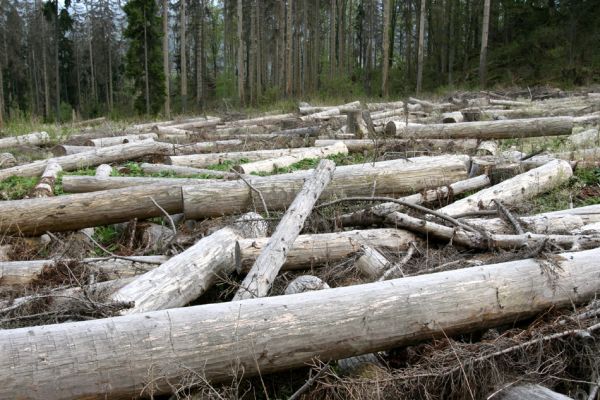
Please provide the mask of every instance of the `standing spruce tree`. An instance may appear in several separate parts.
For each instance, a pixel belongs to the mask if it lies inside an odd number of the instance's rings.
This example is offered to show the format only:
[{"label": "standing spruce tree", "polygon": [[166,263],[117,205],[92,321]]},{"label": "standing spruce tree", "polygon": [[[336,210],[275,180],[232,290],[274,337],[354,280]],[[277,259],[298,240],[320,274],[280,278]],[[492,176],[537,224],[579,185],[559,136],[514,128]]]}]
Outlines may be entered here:
[{"label": "standing spruce tree", "polygon": [[128,24],[123,34],[129,41],[129,47],[126,57],[126,75],[133,79],[136,92],[135,107],[138,112],[144,112],[148,114],[157,114],[164,103],[165,91],[165,78],[163,68],[162,43],[162,34],[161,30],[162,22],[156,0],[130,0],[124,7]]}]

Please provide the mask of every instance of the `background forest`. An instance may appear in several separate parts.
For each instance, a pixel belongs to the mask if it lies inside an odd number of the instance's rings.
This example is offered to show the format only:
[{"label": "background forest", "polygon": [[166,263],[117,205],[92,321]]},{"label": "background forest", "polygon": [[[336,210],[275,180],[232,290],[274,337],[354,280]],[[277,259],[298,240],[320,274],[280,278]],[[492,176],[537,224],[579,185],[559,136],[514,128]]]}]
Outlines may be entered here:
[{"label": "background forest", "polygon": [[193,113],[216,107],[269,104],[281,99],[353,99],[361,97],[399,97],[411,93],[461,87],[554,84],[565,86],[584,85],[600,81],[600,0],[195,0],[50,0],[0,0],[0,127],[3,120],[36,117],[51,121],[107,115],[116,118],[137,114]]}]

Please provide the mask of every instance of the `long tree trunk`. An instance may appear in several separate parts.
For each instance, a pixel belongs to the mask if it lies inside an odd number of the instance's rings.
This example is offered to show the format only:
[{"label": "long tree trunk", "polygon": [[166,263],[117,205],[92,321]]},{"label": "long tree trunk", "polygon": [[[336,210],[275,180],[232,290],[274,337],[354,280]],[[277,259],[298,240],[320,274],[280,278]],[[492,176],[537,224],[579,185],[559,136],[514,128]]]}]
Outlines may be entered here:
[{"label": "long tree trunk", "polygon": [[165,77],[165,99],[164,106],[165,114],[166,118],[170,118],[171,111],[170,110],[170,79],[169,56],[169,26],[168,22],[169,10],[169,0],[163,0],[163,40],[162,44],[163,56],[163,69]]},{"label": "long tree trunk", "polygon": [[389,62],[390,48],[390,19],[391,9],[390,11],[391,1],[389,0],[384,0],[383,5],[384,12],[383,25],[383,44],[382,87],[382,92],[383,96],[387,98],[389,95],[389,68],[390,60]]},{"label": "long tree trunk", "polygon": [[181,79],[181,85],[182,107],[184,113],[186,112],[187,108],[187,48],[186,31],[187,27],[186,8],[186,0],[180,0],[181,7],[180,12],[180,47]]},{"label": "long tree trunk", "polygon": [[4,91],[3,86],[4,88],[3,77],[3,67],[1,63],[0,64],[0,130],[4,129],[3,128],[4,122]]},{"label": "long tree trunk", "polygon": [[237,59],[238,85],[238,94],[239,100],[242,105],[245,103],[245,49],[243,37],[243,0],[237,0],[237,38],[238,42]]},{"label": "long tree trunk", "polygon": [[489,28],[490,10],[490,0],[484,0],[483,18],[482,27],[481,49],[480,54],[480,62],[479,66],[480,84],[483,89],[486,85],[487,75],[487,49]]},{"label": "long tree trunk", "polygon": [[146,114],[150,115],[150,100],[149,85],[148,54],[147,26],[146,6],[145,5],[143,10],[144,28],[144,63],[145,85],[145,96],[146,110]]},{"label": "long tree trunk", "polygon": [[293,10],[293,0],[287,0],[286,23],[286,94],[289,98],[292,94],[293,86],[293,67],[292,63],[293,53],[293,48],[292,44],[293,36],[292,16]]},{"label": "long tree trunk", "polygon": [[[501,325],[530,317],[550,308],[568,307],[593,299],[600,289],[598,278],[600,249],[574,253],[564,253],[553,256],[552,280],[539,275],[548,268],[546,260],[528,259],[367,284],[289,295],[188,307],[113,318],[0,331],[0,398],[46,399],[49,394],[62,399],[150,396],[147,390],[149,373],[152,377],[153,395],[170,392],[179,380],[189,377],[190,371],[197,371],[209,382],[229,381],[240,373],[249,376],[304,366],[316,357],[326,361],[397,347],[402,347],[435,337],[442,338]],[[84,354],[87,362],[80,362]]]},{"label": "long tree trunk", "polygon": [[419,31],[418,54],[417,77],[416,93],[417,95],[421,92],[422,86],[423,67],[424,55],[424,38],[425,24],[426,4],[426,0],[421,0],[420,14]]},{"label": "long tree trunk", "polygon": [[539,118],[473,122],[438,124],[412,124],[406,125],[403,121],[395,120],[389,122],[386,126],[386,134],[393,136],[400,136],[404,138],[427,139],[459,139],[476,138],[481,140],[549,136],[571,135],[573,127],[573,117],[549,117],[547,118]]}]

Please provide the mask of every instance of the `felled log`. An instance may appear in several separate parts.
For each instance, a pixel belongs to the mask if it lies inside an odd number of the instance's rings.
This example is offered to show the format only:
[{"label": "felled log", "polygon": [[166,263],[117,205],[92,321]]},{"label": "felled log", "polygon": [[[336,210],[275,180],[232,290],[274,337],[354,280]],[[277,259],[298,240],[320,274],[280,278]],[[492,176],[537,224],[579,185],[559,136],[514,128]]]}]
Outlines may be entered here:
[{"label": "felled log", "polygon": [[479,233],[468,231],[461,227],[450,227],[407,215],[399,212],[394,212],[384,216],[389,222],[397,227],[406,229],[433,237],[449,241],[455,244],[477,249],[487,249],[492,248],[513,250],[526,247],[534,248],[545,243],[550,243],[567,250],[576,250],[595,248],[600,246],[600,236],[588,235],[560,235],[552,234],[548,235],[531,233],[510,235],[502,234],[491,234],[483,235]]},{"label": "felled log", "polygon": [[448,124],[406,125],[399,121],[391,121],[386,126],[386,134],[408,138],[429,139],[458,139],[475,138],[483,140],[545,136],[570,135],[573,127],[573,117],[554,117],[552,118],[539,118],[495,121],[473,122]]},{"label": "felled log", "polygon": [[235,138],[230,140],[223,140],[204,142],[191,143],[179,144],[173,144],[172,148],[175,155],[183,155],[203,153],[216,152],[221,152],[227,150],[238,148],[244,144],[244,142]]},{"label": "felled log", "polygon": [[[337,262],[345,259],[359,251],[362,244],[375,248],[383,248],[393,251],[405,251],[410,243],[417,240],[416,236],[411,232],[393,229],[373,229],[369,230],[357,230],[332,233],[305,235],[299,235],[290,249],[283,267],[284,270],[293,270],[311,268],[331,262]],[[246,239],[238,241],[236,248],[236,267],[238,271],[247,271],[258,257],[268,242],[268,238],[260,238],[256,239]]]},{"label": "felled log", "polygon": [[101,164],[96,168],[95,177],[98,178],[107,178],[111,176],[112,172],[112,168],[110,165],[106,164]]},{"label": "felled log", "polygon": [[371,103],[367,103],[366,105],[368,110],[371,111],[381,111],[391,109],[402,109],[404,106],[404,102],[400,101],[395,101],[397,102],[387,102]]},{"label": "felled log", "polygon": [[[586,226],[586,223],[581,216],[568,214],[562,215],[557,215],[537,214],[539,215],[528,216],[517,218],[527,232],[542,234],[569,234]],[[479,218],[469,218],[462,221],[469,225],[492,233],[503,234],[513,234],[514,228],[502,218],[493,218],[489,219]],[[579,232],[583,234],[589,234],[594,232]],[[600,222],[600,215],[596,219]]]},{"label": "felled log", "polygon": [[567,181],[572,175],[572,168],[568,162],[561,160],[555,160],[539,167],[518,175],[446,206],[437,211],[451,216],[479,210],[482,208],[487,208],[494,199],[500,200],[506,205],[516,205],[521,203],[526,200],[548,191],[557,186]]},{"label": "felled log", "polygon": [[[323,194],[323,199],[337,195],[349,196],[370,194],[387,195],[410,193],[429,187],[434,187],[466,178],[466,163],[469,157],[461,156],[441,156],[439,157],[419,157],[407,160],[393,160],[373,163],[344,166],[336,169],[333,180]],[[259,207],[264,202],[269,210],[281,210],[287,208],[301,188],[304,181],[311,175],[312,170],[265,177],[252,181],[252,189],[244,181],[234,181],[183,187],[184,211],[187,219],[194,219],[239,213],[248,210],[254,204]],[[260,197],[256,192],[260,192]]]},{"label": "felled log", "polygon": [[[92,151],[59,157],[53,158],[65,171],[69,171],[87,167],[95,166],[100,164],[133,159],[149,155],[162,155],[171,154],[172,146],[164,143],[154,142],[143,142],[141,143],[131,143],[114,146],[98,148]],[[48,164],[48,160],[39,160],[31,163],[0,170],[0,181],[11,176],[36,176],[42,174]]]},{"label": "felled log", "polygon": [[32,145],[34,146],[46,144],[50,142],[50,135],[46,132],[36,132],[26,135],[0,138],[0,149],[13,147],[25,145]]},{"label": "felled log", "polygon": [[374,123],[378,120],[404,115],[404,110],[403,108],[399,108],[397,109],[388,110],[386,111],[382,111],[371,113],[371,118]]},{"label": "felled log", "polygon": [[[485,175],[481,175],[476,177],[461,181],[455,182],[445,186],[423,191],[424,192],[398,198],[403,201],[414,204],[420,204],[438,201],[448,197],[489,186],[490,182],[489,178]],[[342,226],[362,226],[371,225],[384,222],[384,218],[377,216],[399,210],[403,207],[399,203],[388,202],[376,205],[369,209],[359,210],[354,212],[341,215],[338,219]]]},{"label": "felled log", "polygon": [[[478,147],[478,141],[475,139],[464,139],[460,140],[444,139],[431,139],[427,140],[413,139],[396,139],[384,138],[376,141],[372,139],[346,139],[341,141],[347,146],[349,152],[361,152],[378,148],[397,147],[404,147],[408,150],[447,150],[451,151],[468,152]],[[341,140],[336,139],[319,139],[315,141],[315,146],[329,146]]]},{"label": "felled log", "polygon": [[183,129],[172,126],[156,126],[152,128],[152,131],[156,133],[161,140],[165,138],[169,138],[171,139],[175,137],[180,138],[186,138],[193,135],[193,131]]},{"label": "felled log", "polygon": [[15,157],[10,153],[0,153],[0,168],[8,168],[17,165],[17,161]]},{"label": "felled log", "polygon": [[213,170],[196,168],[174,165],[159,164],[141,163],[140,168],[146,173],[170,173],[181,176],[200,175],[209,175],[213,177],[218,177],[226,179],[236,179],[239,177],[235,173]]},{"label": "felled log", "polygon": [[355,108],[357,109],[361,107],[360,101],[356,101],[348,103],[342,105],[334,106],[299,106],[299,113],[303,115],[314,115],[325,111],[336,110],[339,115],[339,108]]},{"label": "felled log", "polygon": [[302,148],[302,150],[289,155],[238,165],[234,167],[239,172],[247,174],[265,172],[269,173],[274,171],[279,168],[287,167],[304,159],[323,158],[331,155],[342,154],[348,154],[348,149],[343,142],[337,142],[330,146]]},{"label": "felled log", "polygon": [[31,193],[31,197],[39,198],[53,196],[54,194],[54,185],[59,173],[62,171],[61,165],[54,159],[49,159],[45,169],[38,184],[34,187]]},{"label": "felled log", "polygon": [[477,147],[477,154],[480,155],[488,155],[495,156],[498,152],[498,148],[499,146],[497,141],[491,140],[487,140],[479,143]]},{"label": "felled log", "polygon": [[335,163],[330,160],[321,160],[311,175],[305,182],[302,188],[282,218],[267,244],[257,259],[232,300],[239,300],[253,298],[264,297],[268,294],[273,282],[286,259],[289,251],[302,229],[316,202],[325,188],[332,180],[335,169]]},{"label": "felled log", "polygon": [[135,276],[155,268],[161,263],[165,262],[169,258],[165,256],[134,256],[125,258],[88,258],[81,260],[73,260],[69,259],[63,260],[42,260],[22,261],[0,262],[0,285],[26,285],[31,283],[38,279],[45,274],[51,274],[55,273],[65,266],[82,265],[89,271],[110,280]]},{"label": "felled log", "polygon": [[489,104],[492,105],[497,105],[513,107],[526,107],[531,105],[533,103],[529,102],[515,101],[510,100],[496,99],[489,99]]},{"label": "felled log", "polygon": [[428,101],[417,99],[409,96],[409,102],[411,103],[420,105],[426,112],[431,112],[435,110],[444,111],[455,110],[456,106],[450,103],[433,103]]},{"label": "felled log", "polygon": [[[216,164],[220,164],[226,161],[238,162],[243,159],[248,162],[252,162],[285,156],[309,154],[309,155],[320,154],[322,147],[316,148],[307,147],[303,148],[265,150],[220,153],[198,154],[182,156],[171,156],[166,158],[166,164],[185,166],[200,168]],[[338,145],[336,150],[340,150],[342,145]]]},{"label": "felled log", "polygon": [[59,157],[57,156],[62,156],[75,154],[92,151],[95,149],[91,146],[80,146],[60,144],[55,146],[51,150],[54,156]]},{"label": "felled log", "polygon": [[286,113],[288,114],[283,114],[269,115],[239,120],[227,122],[225,125],[228,127],[242,127],[250,125],[265,125],[276,124],[288,120],[294,120],[298,117],[292,113]]},{"label": "felled log", "polygon": [[460,123],[464,122],[464,117],[462,113],[458,111],[453,112],[445,113],[442,116],[442,123]]},{"label": "felled log", "polygon": [[320,131],[320,126],[308,126],[310,127],[305,127],[289,129],[272,132],[268,135],[273,137],[282,136],[287,136],[310,137],[314,137],[318,135]]},{"label": "felled log", "polygon": [[154,253],[159,252],[164,249],[169,242],[174,238],[175,232],[171,228],[166,226],[148,222],[138,223],[136,227],[135,236],[137,243],[137,245],[146,251],[150,250]]},{"label": "felled log", "polygon": [[296,278],[291,282],[288,285],[285,290],[285,295],[289,295],[294,294],[320,290],[324,289],[328,289],[331,287],[325,282],[316,276],[308,275],[301,275]]},{"label": "felled log", "polygon": [[[600,289],[598,280],[600,249],[575,253],[564,253],[554,257],[555,268],[549,273],[544,260],[528,259],[380,282],[291,295],[205,305],[97,320],[0,331],[0,398],[46,399],[49,393],[58,398],[101,398],[138,396],[147,387],[149,370],[153,377],[153,394],[169,393],[177,381],[189,375],[190,370],[199,372],[210,383],[232,380],[232,363],[236,371],[243,369],[245,377],[303,366],[317,356],[322,360],[333,360],[390,348],[410,345],[419,341],[492,327],[530,317],[551,307],[571,306],[594,298]],[[84,353],[87,362],[79,361]]]},{"label": "felled log", "polygon": [[142,134],[121,136],[107,137],[92,139],[87,140],[84,144],[85,146],[104,147],[113,146],[122,144],[140,142],[145,141],[148,139],[158,139],[157,135],[153,133],[148,133],[146,134]]},{"label": "felled log", "polygon": [[162,216],[163,212],[153,203],[152,198],[165,210],[172,215],[180,212],[183,208],[180,185],[146,185],[139,187],[132,187],[93,193],[59,196],[48,198],[16,200],[0,202],[0,233],[5,234],[12,234],[39,235],[49,231],[66,231],[127,221],[135,217],[141,219]]},{"label": "felled log", "polygon": [[592,145],[596,146],[600,144],[598,141],[599,137],[598,136],[598,129],[592,128],[576,134],[572,134],[568,139],[571,144],[576,147]]},{"label": "felled log", "polygon": [[376,279],[383,275],[383,274],[391,265],[391,263],[385,256],[375,249],[367,245],[362,244],[360,251],[360,255],[355,262],[355,266],[366,276],[372,279]]},{"label": "felled log", "polygon": [[[217,179],[183,178],[170,178],[148,177],[113,177],[103,178],[92,176],[65,175],[63,178],[63,190],[67,193],[84,193],[138,186],[152,185],[153,186],[176,186],[181,187],[187,185],[206,184],[215,183]],[[258,177],[252,178],[257,179]]]},{"label": "felled log", "polygon": [[225,227],[210,235],[203,238],[185,251],[171,258],[157,268],[136,278],[131,282],[114,293],[110,298],[115,301],[134,301],[134,307],[126,310],[128,314],[179,307],[183,306],[197,298],[209,288],[220,276],[224,276],[233,271],[234,263],[234,249],[236,241],[243,238],[264,236],[267,228],[265,221],[257,213],[248,213],[240,218],[230,227]]},{"label": "felled log", "polygon": [[201,128],[214,128],[221,123],[221,119],[216,117],[208,117],[203,120],[201,119],[187,122],[179,123],[171,126],[181,129],[186,130]]}]

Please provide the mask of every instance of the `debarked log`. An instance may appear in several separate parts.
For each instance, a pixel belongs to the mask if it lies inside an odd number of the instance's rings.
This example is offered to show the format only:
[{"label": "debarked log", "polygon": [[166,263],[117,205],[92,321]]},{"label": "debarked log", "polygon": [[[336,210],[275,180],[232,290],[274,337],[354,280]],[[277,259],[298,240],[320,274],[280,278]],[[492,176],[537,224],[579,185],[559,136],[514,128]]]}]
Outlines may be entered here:
[{"label": "debarked log", "polygon": [[[448,184],[466,178],[465,168],[470,157],[462,156],[441,156],[439,157],[419,157],[406,160],[400,159],[373,163],[344,166],[336,169],[332,182],[324,191],[322,198],[326,199],[335,196],[359,196],[373,193],[377,195],[397,195],[416,192],[425,188]],[[187,187],[183,188],[184,210],[187,219],[194,219],[239,213],[251,209],[254,204],[259,205],[264,201],[269,210],[281,210],[287,208],[312,172],[309,170],[260,178],[252,181],[252,189],[244,181],[230,181],[212,185],[208,184]]]},{"label": "debarked log", "polygon": [[36,132],[26,135],[0,138],[0,149],[13,147],[25,145],[41,145],[46,144],[50,142],[50,135],[46,132]]},{"label": "debarked log", "polygon": [[496,326],[533,316],[551,307],[571,306],[594,298],[600,290],[599,249],[575,253],[564,253],[553,257],[557,265],[550,273],[544,260],[527,259],[379,282],[290,295],[173,309],[105,319],[0,331],[0,398],[48,399],[48,393],[60,399],[132,397],[141,394],[152,376],[153,395],[171,392],[174,384],[194,370],[210,383],[228,380],[239,371],[248,376],[303,366],[315,357],[327,361],[411,344],[434,337],[443,337]]},{"label": "debarked log", "polygon": [[387,134],[408,138],[427,139],[461,139],[474,138],[483,140],[546,136],[570,135],[573,127],[573,117],[551,117],[549,118],[539,118],[491,121],[458,123],[450,124],[407,125],[400,121],[392,121],[387,124],[386,129]]},{"label": "debarked log", "polygon": [[109,280],[135,276],[154,268],[168,259],[166,256],[132,256],[134,257],[112,258],[89,258],[81,260],[64,259],[56,260],[52,259],[46,260],[16,261],[0,262],[0,285],[24,285],[29,284],[46,274],[54,274],[64,266],[64,271],[66,274],[66,267],[72,267],[75,265],[80,265],[85,267],[87,271],[100,275],[104,278]]},{"label": "debarked log", "polygon": [[[117,161],[129,160],[149,155],[163,155],[172,154],[172,145],[152,141],[148,142],[132,143],[100,148],[90,151],[59,157],[52,159],[62,166],[63,171],[69,171]],[[0,170],[0,181],[12,176],[21,176],[25,177],[41,175],[48,164],[48,160],[39,160],[31,163]]]},{"label": "debarked log", "polygon": [[567,181],[573,174],[571,166],[568,162],[561,160],[555,160],[531,170],[513,177],[493,186],[478,192],[472,195],[441,208],[439,212],[452,216],[469,212],[476,211],[482,208],[487,208],[494,199],[500,200],[506,205],[516,205],[539,194],[543,193]]},{"label": "debarked log", "polygon": [[[413,233],[404,230],[388,229],[371,229],[369,230],[356,230],[331,233],[299,235],[288,253],[283,269],[288,270],[304,269],[337,262],[345,259],[360,250],[362,244],[375,248],[382,248],[394,252],[402,252],[408,249],[411,242],[419,241]],[[268,242],[268,238],[238,240],[236,247],[236,265],[238,272],[247,271],[260,254]]]}]

